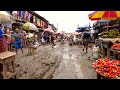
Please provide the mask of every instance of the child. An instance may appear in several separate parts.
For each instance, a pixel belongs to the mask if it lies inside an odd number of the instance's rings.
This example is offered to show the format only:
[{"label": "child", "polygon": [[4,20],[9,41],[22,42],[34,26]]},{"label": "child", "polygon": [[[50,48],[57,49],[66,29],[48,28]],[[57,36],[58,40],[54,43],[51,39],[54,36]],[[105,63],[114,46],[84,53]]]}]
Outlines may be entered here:
[{"label": "child", "polygon": [[43,37],[42,39],[42,45],[46,44],[45,43],[45,41]]}]

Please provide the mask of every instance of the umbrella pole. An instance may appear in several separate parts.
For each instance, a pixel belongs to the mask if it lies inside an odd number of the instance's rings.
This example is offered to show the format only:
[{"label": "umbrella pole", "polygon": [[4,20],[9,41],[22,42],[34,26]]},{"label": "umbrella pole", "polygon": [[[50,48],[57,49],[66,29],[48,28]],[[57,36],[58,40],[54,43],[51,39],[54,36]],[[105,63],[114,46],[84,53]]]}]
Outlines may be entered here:
[{"label": "umbrella pole", "polygon": [[107,21],[107,32],[108,30],[108,25],[109,23]]}]

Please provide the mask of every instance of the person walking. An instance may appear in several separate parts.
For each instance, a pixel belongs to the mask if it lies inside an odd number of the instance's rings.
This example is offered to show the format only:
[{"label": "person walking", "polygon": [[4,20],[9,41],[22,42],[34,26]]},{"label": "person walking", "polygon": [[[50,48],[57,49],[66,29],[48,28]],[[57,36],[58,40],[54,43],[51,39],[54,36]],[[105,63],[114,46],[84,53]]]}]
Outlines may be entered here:
[{"label": "person walking", "polygon": [[73,38],[73,43],[75,46],[76,42],[76,35],[74,35]]},{"label": "person walking", "polygon": [[2,24],[0,24],[0,53],[5,52],[6,51],[6,47],[4,41],[4,37],[2,28]]},{"label": "person walking", "polygon": [[47,44],[50,44],[49,37],[49,35],[47,35]]},{"label": "person walking", "polygon": [[88,53],[88,46],[90,42],[91,36],[89,32],[89,30],[84,30],[86,31],[82,33],[82,39],[84,48],[83,46],[83,53],[86,48],[86,53]]},{"label": "person walking", "polygon": [[22,47],[23,49],[22,44],[21,34],[19,33],[19,29],[18,28],[14,29],[16,30],[15,35],[15,41],[13,43],[15,47],[16,51],[17,54],[17,50],[20,49],[21,49],[21,50],[23,54],[23,50]]},{"label": "person walking", "polygon": [[47,43],[47,36],[48,35],[44,34],[44,38],[43,36],[45,43],[46,45]]},{"label": "person walking", "polygon": [[64,43],[64,38],[62,34],[61,36],[61,45],[65,44]]}]

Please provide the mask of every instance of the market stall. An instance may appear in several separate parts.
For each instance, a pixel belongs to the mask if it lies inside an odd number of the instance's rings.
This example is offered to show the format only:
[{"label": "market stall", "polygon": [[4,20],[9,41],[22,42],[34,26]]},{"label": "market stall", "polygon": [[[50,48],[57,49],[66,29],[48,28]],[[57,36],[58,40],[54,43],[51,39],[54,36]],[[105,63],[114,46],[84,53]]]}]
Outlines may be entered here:
[{"label": "market stall", "polygon": [[75,34],[76,38],[76,43],[80,45],[80,44],[82,41],[81,36],[82,32],[73,32],[73,37]]},{"label": "market stall", "polygon": [[[93,66],[97,74],[97,78],[99,79],[103,78],[104,79],[120,79],[120,67],[119,48],[118,48],[120,44],[120,32],[119,25],[117,25],[109,26],[109,22],[107,22],[107,26],[104,26],[103,30],[99,35],[98,44],[99,42],[99,59],[95,62]],[[88,16],[90,20],[114,20],[120,17],[120,11],[97,11],[95,12],[88,15]],[[118,47],[117,48],[117,49],[114,48]],[[117,59],[116,57],[117,54]],[[117,42],[117,46],[116,44]]]},{"label": "market stall", "polygon": [[[28,32],[26,36],[28,44],[28,53],[30,54],[34,53],[34,51],[39,45],[37,44],[40,44],[36,42],[38,42],[37,39],[37,35],[35,35],[35,32],[38,32],[38,28],[33,24],[29,22],[28,22],[24,24],[23,25],[22,27],[26,30],[28,30]],[[31,34],[31,32],[32,32],[32,33]]]}]

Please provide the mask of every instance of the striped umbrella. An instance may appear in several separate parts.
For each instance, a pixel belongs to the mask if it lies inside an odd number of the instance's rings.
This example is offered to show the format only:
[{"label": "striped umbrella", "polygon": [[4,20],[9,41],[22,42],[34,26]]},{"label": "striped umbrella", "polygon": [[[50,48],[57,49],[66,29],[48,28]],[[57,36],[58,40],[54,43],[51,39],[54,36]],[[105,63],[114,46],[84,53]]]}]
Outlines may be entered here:
[{"label": "striped umbrella", "polygon": [[92,20],[114,20],[120,17],[120,11],[96,11],[88,15],[89,19]]},{"label": "striped umbrella", "polygon": [[54,31],[50,28],[48,28],[43,31],[46,32],[54,33]]},{"label": "striped umbrella", "polygon": [[[118,18],[120,18],[120,11],[96,11],[92,13],[88,15],[88,16],[90,20],[114,20]],[[107,21],[107,26],[108,26],[108,22]],[[107,28],[108,31],[108,27]]]}]

